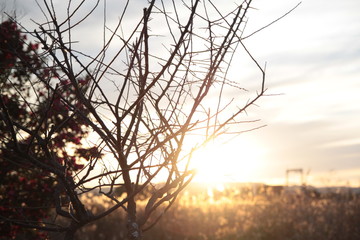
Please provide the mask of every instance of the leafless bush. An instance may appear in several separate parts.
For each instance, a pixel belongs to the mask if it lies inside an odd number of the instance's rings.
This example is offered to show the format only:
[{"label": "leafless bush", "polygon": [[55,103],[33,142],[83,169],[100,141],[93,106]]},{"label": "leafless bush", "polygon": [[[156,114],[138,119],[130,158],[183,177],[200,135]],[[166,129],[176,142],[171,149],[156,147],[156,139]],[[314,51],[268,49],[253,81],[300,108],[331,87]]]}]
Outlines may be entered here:
[{"label": "leafless bush", "polygon": [[[247,21],[246,15],[250,9],[251,0],[243,2],[230,11],[224,12],[211,1],[161,1],[157,4],[152,0],[142,11],[142,17],[133,28],[129,28],[130,1],[126,2],[115,26],[108,27],[105,4],[102,17],[103,25],[102,46],[97,53],[85,53],[77,42],[77,28],[86,22],[101,6],[97,0],[88,12],[85,1],[68,1],[65,8],[64,2],[45,1],[37,2],[46,22],[36,22],[37,30],[28,32],[39,42],[43,50],[39,55],[49,69],[55,69],[48,78],[37,75],[37,68],[30,69],[38,78],[30,80],[32,85],[41,82],[49,89],[49,97],[61,95],[60,102],[72,113],[57,125],[47,124],[45,131],[39,131],[40,127],[30,128],[19,123],[17,119],[10,119],[5,124],[18,133],[11,135],[14,143],[22,135],[30,135],[32,140],[26,148],[38,147],[46,154],[47,162],[40,161],[36,151],[26,151],[15,146],[13,150],[33,165],[42,169],[57,181],[55,199],[57,215],[67,219],[66,224],[43,222],[8,220],[20,225],[47,231],[65,232],[65,239],[72,239],[77,230],[87,224],[97,221],[118,209],[122,209],[126,214],[129,239],[140,239],[143,231],[154,225],[163,214],[154,217],[153,213],[161,206],[164,213],[173,204],[179,194],[193,178],[194,173],[189,167],[192,153],[209,141],[227,133],[240,133],[241,115],[265,93],[265,72],[248,51],[243,42],[243,31]],[[69,120],[76,116],[89,126],[90,134],[84,144],[97,154],[88,153],[84,169],[74,175],[68,172],[67,159],[62,163],[56,162],[56,152],[52,152],[51,141]],[[252,60],[259,73],[259,79],[254,79],[258,88],[252,92],[245,92],[237,79],[230,80],[227,76],[233,56],[241,49]],[[100,211],[93,212],[80,197],[91,190],[108,198],[110,203]],[[150,196],[142,213],[138,213],[135,197],[145,189],[150,189]],[[43,116],[35,116],[39,126],[48,122],[46,112],[51,110],[50,103]],[[74,89],[75,99],[71,101],[62,95],[65,88]],[[120,198],[113,194],[120,187],[125,194]],[[86,35],[90,41],[98,33],[93,30]],[[32,102],[27,105],[37,104],[39,96],[34,93]],[[67,151],[76,151],[76,146],[65,146]],[[86,79],[86,85],[78,80],[80,76]],[[248,93],[244,102],[238,97]],[[186,145],[190,141],[192,146]]]}]

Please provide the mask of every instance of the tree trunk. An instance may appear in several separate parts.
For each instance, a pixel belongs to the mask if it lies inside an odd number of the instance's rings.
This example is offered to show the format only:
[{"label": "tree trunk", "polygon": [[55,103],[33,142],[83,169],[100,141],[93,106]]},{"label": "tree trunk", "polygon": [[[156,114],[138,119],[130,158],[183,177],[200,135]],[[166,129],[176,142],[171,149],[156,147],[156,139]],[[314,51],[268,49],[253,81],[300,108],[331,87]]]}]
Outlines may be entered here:
[{"label": "tree trunk", "polygon": [[131,198],[128,203],[127,223],[128,239],[131,240],[141,240],[142,238],[142,233],[138,223],[137,224],[136,215],[136,203],[134,199],[135,198]]},{"label": "tree trunk", "polygon": [[142,234],[141,230],[136,222],[128,220],[127,228],[128,234],[128,239],[131,240],[142,240]]}]

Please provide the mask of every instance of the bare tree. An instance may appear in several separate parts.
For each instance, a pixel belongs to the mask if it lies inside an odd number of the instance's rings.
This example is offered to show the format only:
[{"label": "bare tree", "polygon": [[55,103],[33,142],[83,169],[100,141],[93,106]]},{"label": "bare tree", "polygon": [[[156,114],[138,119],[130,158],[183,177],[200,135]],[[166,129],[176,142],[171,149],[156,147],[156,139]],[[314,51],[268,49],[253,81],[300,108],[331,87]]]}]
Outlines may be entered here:
[{"label": "bare tree", "polygon": [[[50,77],[45,78],[39,75],[32,83],[39,81],[49,89],[49,100],[53,96],[60,96],[60,101],[72,113],[56,125],[48,124],[46,112],[53,106],[49,103],[42,116],[34,116],[38,126],[30,128],[21,124],[17,119],[6,118],[6,124],[13,132],[11,141],[15,143],[24,135],[32,136],[25,149],[11,144],[17,156],[48,173],[48,177],[56,179],[57,184],[55,194],[56,214],[69,220],[64,224],[46,221],[38,223],[28,220],[7,219],[15,224],[47,231],[65,232],[65,239],[73,239],[76,230],[121,208],[127,213],[128,239],[141,239],[143,231],[149,228],[159,220],[161,216],[153,216],[155,209],[162,208],[164,212],[173,204],[179,193],[189,184],[195,173],[189,166],[193,152],[219,136],[229,132],[240,132],[238,125],[242,122],[241,115],[265,93],[265,71],[250,54],[243,42],[243,31],[247,21],[246,15],[250,9],[251,0],[242,2],[229,12],[223,12],[211,1],[161,1],[157,4],[152,0],[142,11],[142,18],[130,32],[127,21],[130,1],[125,3],[116,26],[112,27],[107,26],[106,7],[98,0],[90,11],[83,14],[85,1],[69,1],[63,13],[53,1],[45,0],[38,5],[47,21],[37,24],[37,29],[29,33],[38,41],[43,50],[40,55],[47,67],[55,70]],[[57,162],[58,153],[53,151],[52,140],[75,115],[88,125],[90,134],[84,144],[102,154],[88,155],[85,167],[74,175],[67,172],[69,161]],[[236,98],[245,92],[238,79],[230,80],[227,75],[233,57],[241,48],[259,70],[258,89],[243,103]],[[88,54],[80,50],[74,32],[99,8],[103,9],[103,25],[102,48],[95,54]],[[90,191],[95,191],[112,200],[112,205],[104,211],[96,214],[90,212],[81,200],[81,196]],[[151,194],[142,213],[137,208],[135,198],[139,193],[151,185]],[[75,101],[70,101],[63,94],[63,88],[74,88]],[[114,190],[119,187],[123,188],[126,195],[121,198],[114,196]],[[89,79],[86,90],[78,80],[81,76]],[[31,106],[36,103],[39,97],[34,91]],[[6,106],[1,106],[2,115],[7,117]],[[76,151],[76,146],[64,146],[69,151]],[[39,152],[47,158],[46,163],[38,157]],[[189,140],[193,145],[189,148],[186,144]],[[33,74],[37,74],[37,69],[31,68]],[[42,149],[37,152],[28,149]],[[93,36],[89,33],[89,42]]]}]

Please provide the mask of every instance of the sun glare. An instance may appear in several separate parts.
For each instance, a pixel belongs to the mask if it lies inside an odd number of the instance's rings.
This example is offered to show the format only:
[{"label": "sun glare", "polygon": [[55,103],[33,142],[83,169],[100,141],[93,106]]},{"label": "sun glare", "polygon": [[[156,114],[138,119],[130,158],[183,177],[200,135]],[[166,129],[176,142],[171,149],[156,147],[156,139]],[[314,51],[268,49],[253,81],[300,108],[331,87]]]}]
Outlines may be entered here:
[{"label": "sun glare", "polygon": [[236,139],[235,141],[223,144],[215,142],[210,143],[205,147],[194,153],[192,160],[191,167],[195,169],[197,173],[195,177],[194,181],[210,184],[215,184],[229,182],[246,182],[255,181],[254,177],[256,174],[257,169],[263,158],[263,152],[258,149],[260,148],[250,141],[243,141]]}]

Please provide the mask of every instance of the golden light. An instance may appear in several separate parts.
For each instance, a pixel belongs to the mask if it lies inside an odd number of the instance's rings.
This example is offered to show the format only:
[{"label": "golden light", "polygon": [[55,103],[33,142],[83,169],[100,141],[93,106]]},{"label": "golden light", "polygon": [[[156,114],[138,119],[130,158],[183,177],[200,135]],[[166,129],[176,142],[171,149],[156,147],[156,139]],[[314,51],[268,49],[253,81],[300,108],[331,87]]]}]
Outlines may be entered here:
[{"label": "golden light", "polygon": [[192,159],[191,167],[196,170],[197,174],[194,179],[194,181],[210,184],[214,184],[230,182],[247,182],[256,181],[258,167],[260,166],[264,158],[264,151],[251,140],[241,139],[234,139],[236,140],[225,143],[211,142],[205,147],[195,152]]}]

